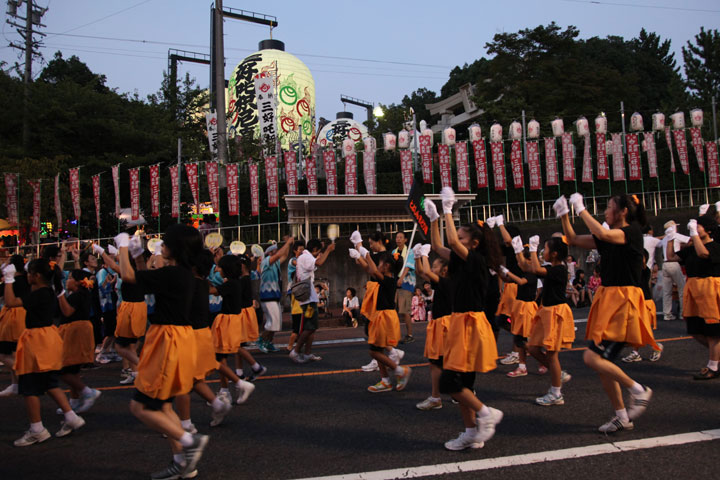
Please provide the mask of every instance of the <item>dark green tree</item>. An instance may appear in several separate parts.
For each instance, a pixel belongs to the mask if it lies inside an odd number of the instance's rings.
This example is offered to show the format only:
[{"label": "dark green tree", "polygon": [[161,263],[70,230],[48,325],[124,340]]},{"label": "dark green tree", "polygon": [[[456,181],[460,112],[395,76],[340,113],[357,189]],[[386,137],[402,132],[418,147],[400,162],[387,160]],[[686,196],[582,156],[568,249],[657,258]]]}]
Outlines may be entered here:
[{"label": "dark green tree", "polygon": [[720,86],[720,32],[716,29],[706,31],[702,26],[700,32],[694,37],[694,44],[688,41],[687,46],[682,48],[682,52],[685,65],[685,72],[687,79],[687,86],[696,101],[703,105],[709,104],[713,96],[717,96]]}]

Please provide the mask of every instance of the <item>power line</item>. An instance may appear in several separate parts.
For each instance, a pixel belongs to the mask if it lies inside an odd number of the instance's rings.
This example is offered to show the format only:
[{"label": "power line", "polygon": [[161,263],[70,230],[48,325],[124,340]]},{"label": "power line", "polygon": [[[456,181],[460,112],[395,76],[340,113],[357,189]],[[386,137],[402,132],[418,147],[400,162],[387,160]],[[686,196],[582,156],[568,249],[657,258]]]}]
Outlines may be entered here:
[{"label": "power line", "polygon": [[58,35],[62,35],[96,23],[124,12],[137,7],[143,4],[148,3],[153,0],[144,0],[131,6],[110,14],[98,19],[79,26],[66,31],[61,34],[50,34],[50,36]]},{"label": "power line", "polygon": [[579,3],[599,5],[616,6],[658,9],[680,11],[711,13],[720,13],[720,10],[701,9],[678,7],[643,4],[634,4],[615,2],[610,2],[594,0],[560,0],[563,1],[573,3]]}]

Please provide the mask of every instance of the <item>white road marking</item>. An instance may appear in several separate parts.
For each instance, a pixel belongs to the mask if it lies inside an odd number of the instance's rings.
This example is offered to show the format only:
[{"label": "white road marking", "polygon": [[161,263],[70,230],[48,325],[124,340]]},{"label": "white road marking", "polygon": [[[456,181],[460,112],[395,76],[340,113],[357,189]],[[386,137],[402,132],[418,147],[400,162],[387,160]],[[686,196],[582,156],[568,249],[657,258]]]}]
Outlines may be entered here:
[{"label": "white road marking", "polygon": [[720,440],[720,429],[710,430],[643,439],[600,444],[550,451],[452,463],[403,468],[379,471],[319,477],[311,477],[303,480],[388,480],[402,478],[416,478],[428,476],[477,471],[525,465],[550,461],[567,460],[599,455],[634,451],[638,450],[716,440]]}]

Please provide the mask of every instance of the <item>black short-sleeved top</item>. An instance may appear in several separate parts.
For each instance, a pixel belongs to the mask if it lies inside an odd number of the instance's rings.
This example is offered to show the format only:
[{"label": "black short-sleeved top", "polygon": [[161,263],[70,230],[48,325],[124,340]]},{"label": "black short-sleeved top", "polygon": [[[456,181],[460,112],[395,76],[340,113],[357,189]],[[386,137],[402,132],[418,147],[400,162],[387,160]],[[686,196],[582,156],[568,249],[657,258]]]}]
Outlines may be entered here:
[{"label": "black short-sleeved top", "polygon": [[432,306],[432,318],[436,319],[452,314],[452,299],[451,295],[452,293],[451,282],[449,278],[440,277],[438,282],[430,282],[434,292]]},{"label": "black short-sleeved top", "polygon": [[144,294],[141,287],[137,284],[131,284],[127,282],[121,282],[121,290],[122,300],[126,302],[145,302]]},{"label": "black short-sleeved top", "polygon": [[190,270],[176,265],[171,265],[159,269],[139,271],[135,273],[137,285],[144,294],[155,294],[155,313],[150,319],[152,324],[190,326],[190,309],[193,296],[194,284],[194,277]]},{"label": "black short-sleeved top", "polygon": [[[13,291],[16,298],[20,299],[30,292],[30,286],[27,280],[27,275],[21,275],[14,278],[15,282],[13,284]],[[4,289],[1,290],[4,292]]]},{"label": "black short-sleeved top", "polygon": [[67,317],[64,315],[61,316],[60,324],[65,324],[81,320],[89,320],[92,302],[92,292],[84,288],[80,288],[75,292],[71,293],[66,299],[68,303],[74,310],[73,314]]},{"label": "black short-sleeved top", "polygon": [[[379,252],[370,252],[370,255],[372,259],[376,266],[377,266],[379,262],[379,258],[384,255],[388,251],[383,251]],[[368,279],[368,281],[377,282],[379,281],[373,276],[371,274]]]},{"label": "black short-sleeved top", "polygon": [[195,278],[194,281],[195,285],[190,313],[190,319],[193,329],[197,330],[210,327],[209,312],[209,285],[206,279]]},{"label": "black short-sleeved top", "polygon": [[540,301],[542,306],[552,306],[562,304],[567,302],[565,295],[568,281],[568,271],[565,264],[545,267],[548,272],[543,279],[543,288]]},{"label": "black short-sleeved top", "polygon": [[523,273],[518,264],[515,252],[513,247],[503,244],[501,247],[502,254],[505,256],[505,265],[508,270],[512,273],[517,276],[522,276]]},{"label": "black short-sleeved top", "polygon": [[520,301],[527,302],[531,302],[535,300],[537,296],[537,277],[535,274],[528,272],[523,272],[521,276],[528,281],[523,285],[518,285],[518,290],[516,299]]},{"label": "black short-sleeved top", "polygon": [[652,300],[653,298],[652,291],[650,285],[651,275],[651,271],[648,267],[644,267],[642,271],[641,286],[645,300]]},{"label": "black short-sleeved top", "polygon": [[253,302],[252,293],[252,289],[250,277],[246,275],[236,279],[228,279],[222,284],[216,287],[220,296],[223,298],[221,314],[239,314],[245,308],[252,307]]},{"label": "black short-sleeved top", "polygon": [[57,300],[54,291],[51,287],[43,287],[38,289],[29,291],[26,295],[21,298],[26,314],[25,324],[26,328],[38,328],[47,327],[53,325],[53,320],[57,307]]},{"label": "black short-sleeved top", "polygon": [[395,310],[395,298],[397,282],[394,277],[385,276],[382,280],[378,280],[379,286],[376,302],[376,311],[385,310]]},{"label": "black short-sleeved top", "polygon": [[692,245],[684,248],[676,253],[681,259],[680,263],[685,266],[686,272],[688,277],[701,278],[716,277],[720,277],[720,242],[712,241],[703,245],[709,252],[709,258],[700,258]]},{"label": "black short-sleeved top", "polygon": [[603,241],[594,236],[595,242],[602,261],[600,261],[602,285],[606,287],[619,286],[628,286],[641,287],[641,276],[643,261],[644,244],[641,229],[637,225],[633,224],[620,229],[625,233],[626,244],[614,244]]},{"label": "black short-sleeved top", "polygon": [[453,251],[451,255],[448,270],[452,286],[452,313],[480,312],[484,311],[485,296],[488,288],[489,272],[482,254],[475,250],[468,250],[468,257],[464,260]]}]

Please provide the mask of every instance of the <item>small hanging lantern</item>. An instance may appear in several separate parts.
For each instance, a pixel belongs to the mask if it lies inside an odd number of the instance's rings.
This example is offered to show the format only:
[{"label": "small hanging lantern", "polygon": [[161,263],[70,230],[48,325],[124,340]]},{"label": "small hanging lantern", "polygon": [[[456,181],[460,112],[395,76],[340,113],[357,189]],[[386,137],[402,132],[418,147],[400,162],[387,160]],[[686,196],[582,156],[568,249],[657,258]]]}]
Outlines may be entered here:
[{"label": "small hanging lantern", "polygon": [[502,137],[502,128],[500,124],[496,123],[491,126],[490,133],[490,138],[491,142],[501,142],[503,138]]},{"label": "small hanging lantern", "polygon": [[604,114],[602,114],[595,118],[595,129],[596,133],[602,134],[606,134],[607,132],[607,119]]},{"label": "small hanging lantern", "polygon": [[355,149],[355,142],[349,138],[345,138],[347,139],[343,140],[342,145],[343,157],[345,157],[353,153]]},{"label": "small hanging lantern", "polygon": [[579,137],[583,137],[588,136],[590,132],[589,129],[589,125],[587,119],[584,117],[580,117],[576,122],[576,129]]},{"label": "small hanging lantern", "polygon": [[471,141],[481,140],[482,138],[482,133],[481,128],[478,124],[474,124],[469,127],[469,137]]},{"label": "small hanging lantern", "polygon": [[652,127],[653,131],[663,131],[665,128],[665,116],[662,112],[657,112],[652,115]]},{"label": "small hanging lantern", "polygon": [[555,137],[559,137],[563,135],[564,133],[564,124],[562,119],[558,118],[557,118],[551,122],[552,132]]},{"label": "small hanging lantern", "polygon": [[456,132],[454,128],[450,127],[447,128],[443,130],[443,143],[446,145],[451,146],[455,145],[456,141]]},{"label": "small hanging lantern", "polygon": [[372,152],[376,151],[377,145],[376,141],[374,137],[368,137],[363,140],[364,150],[367,152]]},{"label": "small hanging lantern", "polygon": [[671,118],[673,128],[677,130],[678,129],[683,129],[685,128],[685,124],[684,113],[682,112],[677,112],[673,114],[672,114],[670,118]]},{"label": "small hanging lantern", "polygon": [[535,119],[531,119],[527,126],[527,134],[528,138],[534,139],[539,138],[540,134],[540,124]]},{"label": "small hanging lantern", "polygon": [[510,124],[509,131],[509,136],[511,140],[521,140],[522,138],[522,127],[520,123],[516,121],[514,121]]},{"label": "small hanging lantern", "polygon": [[422,135],[427,136],[430,138],[430,145],[432,148],[433,144],[433,140],[434,134],[432,130],[428,128],[426,128],[421,131],[421,133]]},{"label": "small hanging lantern", "polygon": [[384,150],[388,151],[392,151],[396,149],[397,140],[395,135],[389,132],[384,134]]},{"label": "small hanging lantern", "polygon": [[402,149],[406,149],[410,147],[410,141],[411,137],[410,134],[411,133],[406,130],[401,130],[398,134],[398,147]]},{"label": "small hanging lantern", "polygon": [[636,112],[631,115],[630,124],[630,129],[633,131],[642,131],[644,128],[643,119],[642,115],[638,112]]},{"label": "small hanging lantern", "polygon": [[691,124],[695,127],[702,127],[703,123],[703,111],[700,109],[693,109],[690,113]]}]

